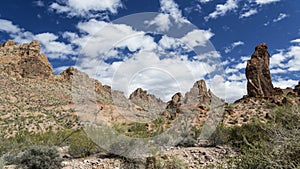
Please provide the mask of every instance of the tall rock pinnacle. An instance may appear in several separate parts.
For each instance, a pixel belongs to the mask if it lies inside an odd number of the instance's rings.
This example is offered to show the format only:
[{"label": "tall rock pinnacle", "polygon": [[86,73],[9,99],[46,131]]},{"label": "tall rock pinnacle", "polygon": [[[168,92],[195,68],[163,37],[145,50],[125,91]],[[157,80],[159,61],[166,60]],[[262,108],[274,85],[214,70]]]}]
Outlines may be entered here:
[{"label": "tall rock pinnacle", "polygon": [[246,77],[248,81],[247,84],[247,90],[248,96],[253,97],[267,97],[271,96],[275,94],[275,91],[272,82],[269,66],[270,54],[269,54],[267,49],[268,49],[267,45],[264,43],[257,46],[256,45],[255,51],[252,55],[250,60],[247,62],[246,73]]}]

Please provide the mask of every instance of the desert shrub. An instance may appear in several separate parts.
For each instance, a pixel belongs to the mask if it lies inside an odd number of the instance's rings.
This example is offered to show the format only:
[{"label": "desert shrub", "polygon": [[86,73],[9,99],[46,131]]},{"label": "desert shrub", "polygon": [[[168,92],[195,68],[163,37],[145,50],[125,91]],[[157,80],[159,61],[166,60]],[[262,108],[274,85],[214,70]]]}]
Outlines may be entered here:
[{"label": "desert shrub", "polygon": [[284,107],[279,107],[273,112],[272,119],[265,123],[255,122],[238,127],[238,126],[230,128],[223,126],[219,126],[212,139],[218,141],[223,144],[228,144],[239,149],[240,149],[240,155],[230,160],[229,165],[233,168],[267,169],[296,168],[300,165],[300,114],[299,107],[283,106]]},{"label": "desert shrub", "polygon": [[167,125],[169,121],[163,116],[160,116],[158,117],[150,123],[136,122],[128,124],[124,123],[114,123],[112,127],[115,130],[119,133],[131,137],[144,138],[153,137],[158,135],[162,133],[165,129],[169,127],[168,125]]},{"label": "desert shrub", "polygon": [[96,153],[103,150],[93,142],[83,131],[79,131],[74,133],[65,141],[69,143],[69,149],[68,153],[73,157],[77,158],[82,157],[86,157],[95,153]]},{"label": "desert shrub", "polygon": [[2,169],[4,166],[4,160],[1,156],[0,158],[0,169]]},{"label": "desert shrub", "polygon": [[0,139],[0,156],[7,154],[17,153],[24,150],[28,147],[36,145],[40,145],[52,147],[53,146],[58,146],[60,147],[65,146],[69,146],[69,152],[71,156],[76,157],[84,157],[100,151],[102,150],[90,140],[91,139],[85,134],[83,130],[77,130],[65,129],[67,130],[62,130],[54,132],[55,131],[50,131],[43,133],[37,133],[21,132],[17,133],[15,137]]},{"label": "desert shrub", "polygon": [[17,163],[18,167],[21,167],[25,169],[46,169],[44,168],[51,169],[57,169],[62,168],[61,161],[62,163],[62,158],[60,157],[58,152],[55,148],[46,146],[33,146],[25,150],[25,151],[20,157],[16,159],[16,165]]},{"label": "desert shrub", "polygon": [[193,147],[196,143],[197,142],[196,138],[191,135],[189,134],[191,133],[183,133],[181,134],[182,140],[175,146],[188,147]]},{"label": "desert shrub", "polygon": [[149,132],[147,130],[146,124],[144,123],[134,122],[136,123],[133,123],[129,129],[129,131],[131,134],[131,136],[144,138],[149,137]]},{"label": "desert shrub", "polygon": [[217,145],[228,144],[231,136],[231,128],[229,128],[223,125],[224,124],[219,124],[216,129],[214,133],[210,136],[209,141],[210,141],[212,145],[216,146]]},{"label": "desert shrub", "polygon": [[153,162],[157,163],[155,164],[155,168],[160,169],[187,169],[188,167],[186,163],[180,159],[176,157],[172,157],[174,156],[170,157],[169,157],[165,159],[156,160]]}]

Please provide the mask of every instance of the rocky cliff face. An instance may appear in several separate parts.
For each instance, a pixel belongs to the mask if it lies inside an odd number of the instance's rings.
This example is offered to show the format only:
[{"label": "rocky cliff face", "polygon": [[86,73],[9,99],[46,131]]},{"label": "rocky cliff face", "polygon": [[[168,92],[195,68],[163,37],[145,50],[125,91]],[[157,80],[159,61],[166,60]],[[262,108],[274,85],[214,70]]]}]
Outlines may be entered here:
[{"label": "rocky cliff face", "polygon": [[250,60],[248,61],[246,69],[246,77],[248,81],[247,84],[247,88],[248,96],[253,97],[267,97],[271,96],[275,94],[275,91],[273,86],[270,72],[269,65],[270,56],[267,49],[268,49],[267,45],[263,43],[263,44],[256,46],[255,51],[252,55]]},{"label": "rocky cliff face", "polygon": [[0,46],[0,70],[4,71],[10,75],[19,78],[30,78],[47,79],[53,77],[53,72],[52,67],[47,58],[44,54],[40,54],[40,43],[37,41],[32,41],[31,43],[27,43],[19,45],[15,44],[15,41],[9,40]]}]

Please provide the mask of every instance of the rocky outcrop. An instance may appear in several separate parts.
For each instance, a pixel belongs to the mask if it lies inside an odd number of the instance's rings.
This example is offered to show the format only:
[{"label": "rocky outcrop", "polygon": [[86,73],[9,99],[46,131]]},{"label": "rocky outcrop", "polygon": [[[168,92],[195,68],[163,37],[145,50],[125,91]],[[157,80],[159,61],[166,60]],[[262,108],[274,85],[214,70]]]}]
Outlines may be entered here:
[{"label": "rocky outcrop", "polygon": [[148,91],[146,91],[141,88],[137,88],[130,96],[129,99],[132,101],[137,103],[142,102],[148,101],[149,99],[147,92]]},{"label": "rocky outcrop", "polygon": [[298,85],[295,86],[294,91],[295,92],[299,95],[297,96],[300,96],[300,82],[299,80]]},{"label": "rocky outcrop", "polygon": [[130,95],[129,100],[135,105],[132,105],[138,109],[138,110],[148,112],[154,113],[156,115],[162,113],[166,106],[165,102],[164,102],[160,99],[156,98],[156,96],[152,94],[148,94],[147,91],[140,88],[138,88]]},{"label": "rocky outcrop", "polygon": [[80,77],[81,76],[85,78],[88,78],[88,75],[82,72],[81,72],[77,69],[73,67],[70,67],[68,68],[61,73],[60,74],[59,76],[62,81],[68,81],[72,80],[75,75],[78,76],[79,76],[80,73]]},{"label": "rocky outcrop", "polygon": [[200,80],[196,82],[195,82],[193,86],[190,90],[190,91],[185,94],[185,96],[184,103],[187,104],[197,102],[199,102],[203,104],[209,104],[211,101],[211,94],[210,90],[207,90],[206,83],[204,80]]},{"label": "rocky outcrop", "polygon": [[184,98],[180,92],[177,93],[173,95],[171,100],[167,103],[166,111],[164,111],[164,116],[168,118],[169,119],[174,120],[177,116],[179,112],[180,114],[180,106],[183,104]]},{"label": "rocky outcrop", "polygon": [[179,92],[173,95],[171,100],[167,103],[167,107],[166,108],[167,110],[171,110],[171,111],[175,109],[175,110],[184,103],[183,102],[184,99],[181,93]]},{"label": "rocky outcrop", "polygon": [[248,81],[247,84],[247,88],[248,96],[251,97],[267,97],[275,95],[277,93],[274,89],[272,82],[269,66],[270,56],[267,49],[269,48],[267,46],[264,42],[263,44],[256,46],[255,51],[252,55],[250,60],[247,62],[246,73],[246,77]]},{"label": "rocky outcrop", "polygon": [[163,115],[170,120],[173,120],[182,115],[188,117],[189,121],[189,122],[192,126],[197,127],[201,126],[207,119],[210,113],[212,116],[216,116],[218,114],[217,110],[222,108],[224,101],[214,95],[206,86],[206,82],[203,80],[198,80],[200,81],[196,81],[190,91],[186,93],[184,98],[180,93],[177,93],[173,96],[171,101],[169,101],[165,111],[164,111]]},{"label": "rocky outcrop", "polygon": [[[97,95],[97,98],[99,102],[110,103],[112,102],[112,98],[111,93],[112,90],[110,86],[102,85],[102,83],[95,79],[90,78],[87,74],[79,70],[74,67],[69,67],[60,74],[55,76],[55,80],[59,82],[67,84],[72,85],[73,89],[73,98],[75,94],[81,94],[76,92],[80,91],[79,88],[86,88],[85,90],[83,89],[81,95],[86,94],[87,94],[88,91],[93,92]],[[89,90],[93,89],[92,90],[92,91]]]},{"label": "rocky outcrop", "polygon": [[51,65],[47,58],[44,54],[40,54],[40,43],[37,41],[33,41],[30,43],[25,43],[18,46],[13,40],[9,40],[0,46],[0,70],[12,76],[19,78],[28,78],[43,79],[47,79],[54,76],[53,70]]}]

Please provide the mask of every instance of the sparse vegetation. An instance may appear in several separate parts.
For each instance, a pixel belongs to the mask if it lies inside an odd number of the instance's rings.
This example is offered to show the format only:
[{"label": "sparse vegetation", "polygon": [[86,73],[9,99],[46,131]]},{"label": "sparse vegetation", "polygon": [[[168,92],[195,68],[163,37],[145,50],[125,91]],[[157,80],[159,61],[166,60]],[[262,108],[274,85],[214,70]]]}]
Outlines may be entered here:
[{"label": "sparse vegetation", "polygon": [[161,133],[168,127],[167,122],[168,124],[168,120],[163,116],[160,116],[150,124],[144,123],[135,122],[130,124],[122,123],[123,124],[118,123],[114,123],[113,125],[113,129],[120,133],[131,137],[144,138],[152,137],[157,135]]},{"label": "sparse vegetation", "polygon": [[62,159],[58,153],[58,152],[54,147],[42,146],[32,146],[28,148],[23,152],[19,154],[21,155],[14,157],[16,158],[11,158],[11,161],[7,160],[8,161],[14,164],[18,164],[16,165],[24,169],[56,169],[62,168],[61,161],[62,163]]},{"label": "sparse vegetation", "polygon": [[151,157],[147,158],[147,165],[146,163],[147,168],[160,169],[187,169],[188,167],[188,165],[182,160],[176,157],[172,156],[164,156],[162,157]]},{"label": "sparse vegetation", "polygon": [[262,168],[260,169],[269,168],[297,168],[300,164],[300,111],[299,107],[285,106],[281,107],[277,107],[274,113],[274,117],[266,123],[256,122],[244,125],[240,127],[236,126],[230,128],[220,125],[215,133],[211,138],[215,144],[228,144],[241,150],[241,155],[231,160],[230,164],[232,168]]},{"label": "sparse vegetation", "polygon": [[77,158],[82,157],[86,157],[90,155],[94,154],[100,151],[102,151],[102,149],[91,140],[83,131],[79,131],[70,136],[67,140],[69,143],[69,149],[68,153],[73,157]]},{"label": "sparse vegetation", "polygon": [[6,138],[0,140],[0,156],[9,153],[17,153],[23,151],[27,148],[36,145],[53,147],[51,146],[69,146],[69,154],[74,157],[85,157],[89,155],[103,150],[96,145],[96,144],[92,142],[82,130],[64,130],[55,132],[51,131],[41,134],[32,134],[28,132],[18,132],[15,137]]}]

